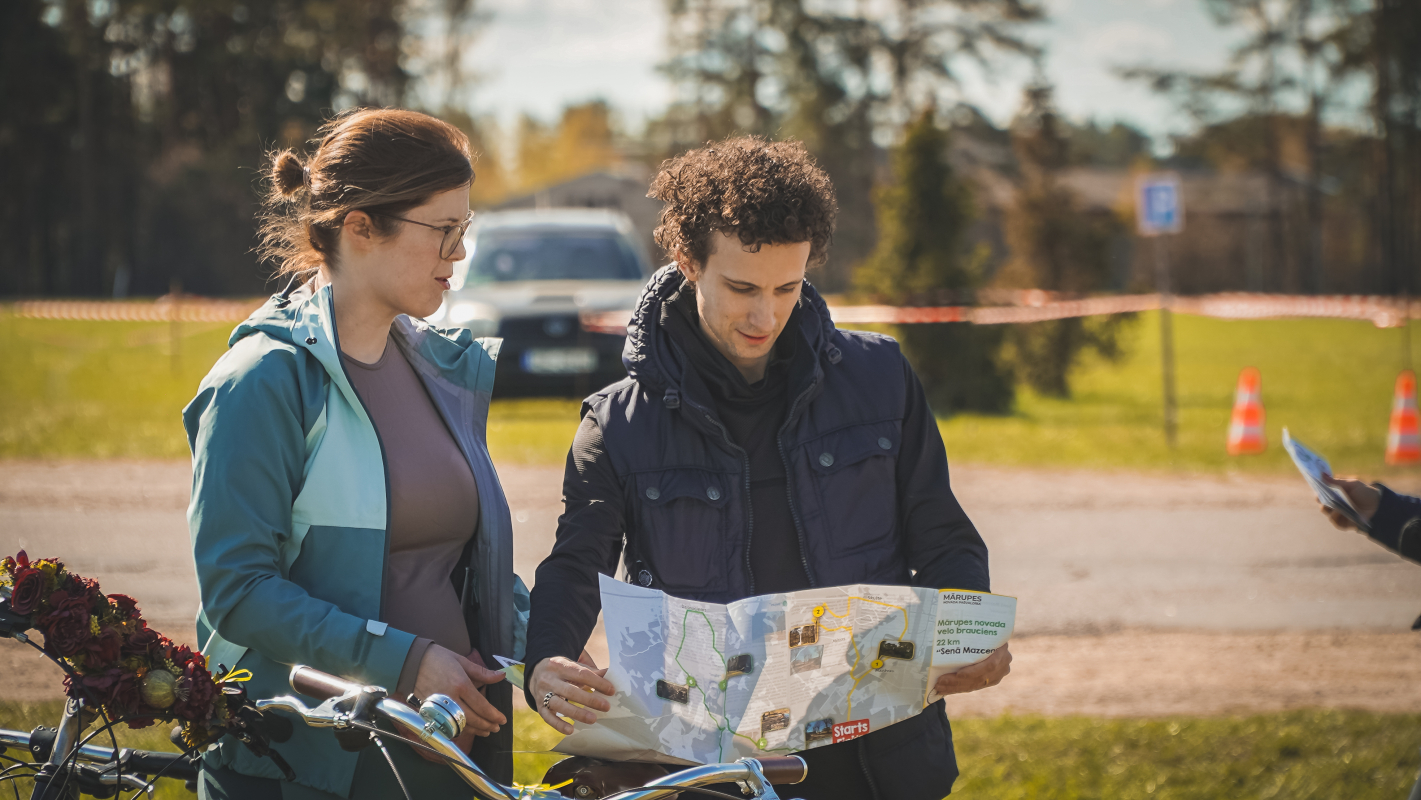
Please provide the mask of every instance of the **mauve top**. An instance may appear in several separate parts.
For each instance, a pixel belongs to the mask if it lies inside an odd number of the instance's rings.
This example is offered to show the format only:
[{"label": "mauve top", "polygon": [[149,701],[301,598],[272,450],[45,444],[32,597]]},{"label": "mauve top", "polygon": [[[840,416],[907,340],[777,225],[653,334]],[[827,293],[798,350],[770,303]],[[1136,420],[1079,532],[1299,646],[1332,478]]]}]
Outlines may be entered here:
[{"label": "mauve top", "polygon": [[412,690],[419,663],[431,641],[463,656],[472,651],[458,592],[450,577],[479,522],[479,499],[476,482],[467,462],[417,374],[390,337],[379,361],[368,365],[342,354],[347,374],[373,422],[385,453],[389,500],[389,551],[385,572],[384,623],[420,637],[406,658],[396,695],[403,698]]}]

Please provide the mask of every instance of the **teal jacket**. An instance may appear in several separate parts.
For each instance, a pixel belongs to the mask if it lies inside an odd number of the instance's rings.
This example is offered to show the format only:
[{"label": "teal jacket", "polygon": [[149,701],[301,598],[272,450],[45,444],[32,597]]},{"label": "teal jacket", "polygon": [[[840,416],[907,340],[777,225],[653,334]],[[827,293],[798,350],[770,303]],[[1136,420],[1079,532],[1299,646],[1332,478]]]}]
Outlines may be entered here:
[{"label": "teal jacket", "polygon": [[[292,693],[287,681],[290,664],[308,664],[327,672],[393,691],[415,636],[382,622],[389,516],[386,467],[379,436],[346,375],[340,359],[330,287],[274,296],[231,334],[229,348],[206,377],[182,415],[193,455],[193,486],[188,516],[201,601],[197,624],[199,640],[213,670],[220,664],[252,670],[247,693],[255,699]],[[393,327],[394,341],[417,372],[471,467],[480,495],[480,511],[464,605],[486,663],[496,654],[521,660],[526,627],[527,592],[512,568],[512,529],[508,506],[489,455],[485,433],[499,340],[474,340],[466,329],[440,330],[402,316]],[[297,725],[291,740],[275,747],[295,769],[298,783],[347,797],[358,754],[341,750],[330,731]],[[257,758],[229,736],[207,755],[208,763],[258,777],[281,777],[271,760]],[[511,692],[499,690],[495,704],[511,718]],[[492,775],[506,771],[488,764]]]}]

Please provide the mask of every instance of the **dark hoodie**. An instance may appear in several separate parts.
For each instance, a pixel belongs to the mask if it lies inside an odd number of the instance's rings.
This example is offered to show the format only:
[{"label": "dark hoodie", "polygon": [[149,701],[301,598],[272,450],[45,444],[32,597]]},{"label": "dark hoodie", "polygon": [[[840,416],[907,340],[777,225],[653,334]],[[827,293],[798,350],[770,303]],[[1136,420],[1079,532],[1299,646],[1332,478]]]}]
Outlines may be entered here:
[{"label": "dark hoodie", "polygon": [[[750,571],[757,577],[756,591],[762,594],[798,591],[811,586],[803,565],[787,491],[787,474],[776,445],[776,435],[789,410],[788,388],[793,376],[813,372],[813,354],[799,345],[802,314],[796,307],[774,347],[763,379],[751,385],[731,362],[713,346],[701,330],[694,286],[688,282],[664,307],[660,323],[675,345],[676,355],[706,386],[719,419],[724,423],[733,442],[745,451],[749,466],[750,506],[754,511],[754,533],[749,546]],[[587,435],[601,437],[593,425]]]},{"label": "dark hoodie", "polygon": [[[679,295],[682,276],[669,266],[651,278],[630,324],[624,358],[630,376],[587,399],[566,468],[562,514],[553,551],[537,569],[526,660],[532,666],[551,656],[577,657],[593,630],[601,606],[597,573],[614,575],[624,562],[627,580],[687,599],[723,603],[759,594],[776,578],[792,575],[782,561],[771,575],[756,568],[757,538],[762,535],[761,509],[755,501],[756,466],[749,453],[762,443],[779,457],[801,570],[810,587],[870,583],[989,591],[986,547],[951,492],[944,445],[918,379],[892,339],[876,334],[835,329],[823,300],[806,281],[797,313],[801,322],[784,332],[807,357],[790,358],[784,386],[788,406],[765,406],[783,420],[749,450],[737,443],[713,393],[666,326],[667,308]],[[816,763],[831,752],[870,788],[854,797],[937,800],[948,793],[957,773],[948,724],[940,701],[918,716],[839,745],[809,751]]]}]

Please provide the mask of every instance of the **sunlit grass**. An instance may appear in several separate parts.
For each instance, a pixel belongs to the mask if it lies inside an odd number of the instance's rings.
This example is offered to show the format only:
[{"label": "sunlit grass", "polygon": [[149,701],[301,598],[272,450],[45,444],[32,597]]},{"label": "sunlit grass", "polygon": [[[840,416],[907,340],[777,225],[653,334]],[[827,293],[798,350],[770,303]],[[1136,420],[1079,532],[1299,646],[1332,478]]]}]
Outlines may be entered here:
[{"label": "sunlit grass", "polygon": [[[1392,387],[1404,359],[1404,331],[1377,329],[1369,323],[1331,320],[1228,321],[1175,316],[1180,407],[1178,449],[1164,446],[1157,315],[1145,313],[1124,331],[1124,358],[1114,363],[1088,358],[1073,378],[1074,396],[1067,400],[1045,398],[1023,388],[1014,414],[1000,417],[966,414],[941,422],[950,460],[962,463],[1160,470],[1286,472],[1292,469],[1279,445],[1282,426],[1329,457],[1339,471],[1375,475],[1392,473],[1382,462]],[[0,457],[185,458],[188,454],[179,415],[204,374],[225,348],[230,324],[121,323],[24,320],[0,310]],[[570,399],[495,400],[489,419],[489,445],[496,463],[562,465],[578,421],[578,401]],[[1230,458],[1224,444],[1238,371],[1251,364],[1262,371],[1269,451],[1261,456]]]},{"label": "sunlit grass", "polygon": [[[185,458],[190,455],[181,424],[181,410],[193,396],[201,379],[226,349],[231,323],[188,323],[175,328],[166,323],[58,321],[19,319],[7,310],[0,310],[0,457],[43,458]],[[557,464],[563,461],[578,423],[579,401],[569,399],[495,400],[489,422],[490,451],[497,463]]]},{"label": "sunlit grass", "polygon": [[[952,797],[1004,800],[1223,800],[1227,798],[1287,798],[1291,800],[1363,800],[1405,797],[1416,779],[1421,760],[1421,715],[1394,715],[1357,711],[1308,710],[1237,717],[1132,719],[1022,716],[955,720],[952,725],[961,774]],[[515,781],[535,784],[561,755],[543,753],[561,738],[529,709],[515,710]],[[34,725],[55,725],[61,704],[0,702],[0,728],[29,731]],[[119,740],[122,746],[172,751],[164,725],[142,731],[120,731]],[[190,797],[179,783],[164,780],[158,798]]]},{"label": "sunlit grass", "polygon": [[[1116,363],[1087,358],[1073,379],[1073,396],[1068,400],[1043,397],[1025,388],[1019,392],[1016,414],[1003,417],[963,414],[941,423],[950,461],[1121,469],[1179,469],[1199,471],[1290,472],[1293,468],[1281,446],[1282,427],[1328,457],[1338,471],[1380,476],[1391,472],[1383,462],[1393,385],[1403,362],[1405,331],[1377,328],[1369,323],[1337,320],[1226,321],[1179,315],[1174,316],[1179,407],[1178,447],[1171,452],[1164,439],[1158,315],[1145,313],[1125,331],[1125,355]],[[1259,456],[1229,457],[1225,445],[1238,374],[1245,365],[1261,369],[1268,451]]]},{"label": "sunlit grass", "polygon": [[953,723],[961,773],[952,797],[1004,800],[1221,800],[1239,798],[1333,799],[1360,800],[1407,797],[1421,765],[1421,715],[1379,715],[1370,712],[1308,710],[1240,717],[1133,719],[1014,717],[962,720]]}]

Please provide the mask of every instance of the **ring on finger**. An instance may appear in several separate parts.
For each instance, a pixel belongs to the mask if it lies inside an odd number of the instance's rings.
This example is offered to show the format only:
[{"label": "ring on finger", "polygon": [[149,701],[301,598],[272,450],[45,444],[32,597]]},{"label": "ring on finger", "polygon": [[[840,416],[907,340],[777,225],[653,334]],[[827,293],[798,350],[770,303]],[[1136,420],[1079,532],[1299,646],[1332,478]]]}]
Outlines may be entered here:
[{"label": "ring on finger", "polygon": [[542,705],[544,708],[548,708],[551,700],[556,696],[554,691],[548,691],[544,696],[542,700]]}]

